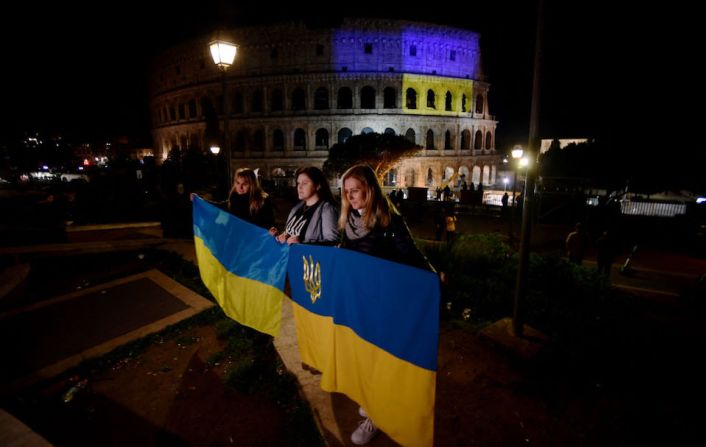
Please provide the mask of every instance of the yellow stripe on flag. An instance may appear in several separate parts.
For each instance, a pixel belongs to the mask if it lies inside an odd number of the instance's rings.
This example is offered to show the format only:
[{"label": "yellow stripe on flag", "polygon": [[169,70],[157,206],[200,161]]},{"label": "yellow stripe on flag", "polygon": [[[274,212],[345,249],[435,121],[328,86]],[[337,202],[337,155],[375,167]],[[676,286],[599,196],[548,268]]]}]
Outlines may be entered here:
[{"label": "yellow stripe on flag", "polygon": [[195,247],[200,273],[202,280],[227,315],[242,324],[276,337],[279,332],[281,321],[282,301],[285,296],[283,292],[275,287],[250,279],[239,277],[228,271],[212,254],[201,238],[195,237]]},{"label": "yellow stripe on flag", "polygon": [[400,359],[361,338],[350,328],[333,324],[333,317],[319,316],[293,302],[293,307],[300,351],[303,362],[322,371],[321,388],[330,392],[342,392],[361,405],[376,425],[391,438],[403,446],[433,446],[434,409],[436,372],[422,368]]}]

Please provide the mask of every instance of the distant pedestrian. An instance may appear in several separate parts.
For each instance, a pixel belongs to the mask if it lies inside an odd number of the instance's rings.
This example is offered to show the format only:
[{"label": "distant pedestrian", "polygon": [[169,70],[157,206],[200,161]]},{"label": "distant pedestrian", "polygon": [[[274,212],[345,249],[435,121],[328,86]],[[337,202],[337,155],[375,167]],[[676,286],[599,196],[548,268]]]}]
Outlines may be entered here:
[{"label": "distant pedestrian", "polygon": [[509,196],[507,192],[505,192],[502,197],[501,200],[502,207],[501,209],[501,213],[504,217],[507,213],[507,211],[509,200]]},{"label": "distant pedestrian", "polygon": [[438,204],[435,208],[434,215],[435,241],[441,241],[442,235],[445,228],[445,219],[443,207]]},{"label": "distant pedestrian", "polygon": [[576,223],[574,230],[567,237],[565,242],[567,254],[570,262],[571,262],[581,266],[585,252],[585,245],[584,236],[581,223]]},{"label": "distant pedestrian", "polygon": [[600,237],[596,241],[596,251],[597,271],[599,275],[605,276],[606,280],[610,278],[612,266],[618,254],[618,245],[616,240],[608,231],[604,231]]},{"label": "distant pedestrian", "polygon": [[457,217],[455,211],[451,207],[445,216],[445,220],[446,238],[447,244],[452,245],[455,239],[456,235],[456,227]]},{"label": "distant pedestrian", "polygon": [[447,185],[446,185],[443,190],[443,200],[447,201],[450,200],[451,200],[451,190],[449,186]]}]

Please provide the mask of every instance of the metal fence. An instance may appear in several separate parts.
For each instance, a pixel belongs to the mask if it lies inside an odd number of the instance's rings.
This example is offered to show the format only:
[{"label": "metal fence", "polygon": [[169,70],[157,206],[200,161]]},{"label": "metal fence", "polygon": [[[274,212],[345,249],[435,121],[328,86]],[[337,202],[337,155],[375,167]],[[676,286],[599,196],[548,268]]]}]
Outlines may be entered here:
[{"label": "metal fence", "polygon": [[663,217],[672,217],[686,213],[686,204],[682,203],[654,202],[632,201],[625,199],[620,201],[621,209],[621,214],[632,215],[656,216]]}]

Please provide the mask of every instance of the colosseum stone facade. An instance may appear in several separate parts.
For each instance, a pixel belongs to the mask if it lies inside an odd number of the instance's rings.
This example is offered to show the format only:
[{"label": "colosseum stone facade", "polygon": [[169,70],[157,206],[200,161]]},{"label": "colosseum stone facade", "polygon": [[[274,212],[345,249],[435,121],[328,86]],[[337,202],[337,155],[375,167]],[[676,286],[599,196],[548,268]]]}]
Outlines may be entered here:
[{"label": "colosseum stone facade", "polygon": [[[299,22],[228,30],[239,47],[235,62],[227,72],[228,127],[233,169],[241,167],[259,168],[265,178],[286,179],[299,167],[324,164],[330,146],[353,135],[366,132],[392,132],[403,135],[423,147],[419,156],[402,162],[385,180],[389,187],[438,186],[453,178],[456,187],[463,179],[488,186],[495,184],[500,156],[496,154],[494,142],[497,122],[488,110],[488,86],[482,73],[479,34],[467,30],[423,23],[391,20],[345,19],[338,28],[312,29]],[[150,106],[153,122],[153,137],[156,153],[165,158],[171,148],[207,148],[218,140],[223,128],[223,86],[220,73],[211,60],[208,48],[209,36],[204,36],[171,48],[156,59],[152,69]]]}]

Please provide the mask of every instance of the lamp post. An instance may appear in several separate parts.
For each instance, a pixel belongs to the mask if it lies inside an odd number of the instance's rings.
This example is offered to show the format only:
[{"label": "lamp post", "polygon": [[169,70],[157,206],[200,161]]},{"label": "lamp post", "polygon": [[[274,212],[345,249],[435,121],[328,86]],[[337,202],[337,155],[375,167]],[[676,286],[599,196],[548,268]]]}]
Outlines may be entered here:
[{"label": "lamp post", "polygon": [[[529,258],[529,250],[531,235],[531,214],[533,206],[535,168],[530,170],[528,165],[526,177],[521,233],[521,241],[519,253],[519,261],[513,308],[512,325],[515,337],[523,337],[523,323],[520,305],[526,295]],[[540,80],[542,53],[544,0],[539,0],[537,8],[537,14],[532,91],[528,145],[528,151],[532,159],[536,161],[540,146],[539,129],[540,89]]]},{"label": "lamp post", "polygon": [[[232,65],[236,55],[238,46],[227,39],[223,34],[219,32],[214,40],[209,43],[210,52],[214,62],[217,66],[222,75],[222,91],[223,97],[222,101],[223,123],[223,141],[224,156],[226,160],[226,171],[227,183],[226,190],[231,186],[231,148],[229,138],[228,126],[229,116],[229,106],[227,84],[227,70]],[[211,151],[215,154],[217,153],[211,147]]]},{"label": "lamp post", "polygon": [[513,147],[511,152],[513,163],[514,177],[512,191],[512,202],[508,228],[509,240],[510,245],[512,246],[514,238],[513,235],[513,222],[515,218],[516,198],[516,188],[518,173],[518,169],[519,161],[522,157],[524,152],[521,145],[517,145]]}]

